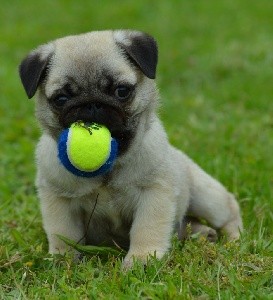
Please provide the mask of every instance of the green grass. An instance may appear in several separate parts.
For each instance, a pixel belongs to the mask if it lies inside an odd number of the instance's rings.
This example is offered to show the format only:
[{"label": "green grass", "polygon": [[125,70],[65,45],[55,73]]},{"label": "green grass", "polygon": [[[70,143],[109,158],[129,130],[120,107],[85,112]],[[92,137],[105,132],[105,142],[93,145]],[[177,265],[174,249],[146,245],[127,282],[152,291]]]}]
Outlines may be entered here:
[{"label": "green grass", "polygon": [[[273,299],[273,157],[273,59],[272,18],[273,2],[269,0],[211,1],[200,0],[192,1],[143,1],[52,1],[15,0],[1,2],[0,21],[0,58],[0,125],[2,129],[0,139],[0,299]],[[225,243],[224,239],[213,245],[197,238],[181,243],[174,238],[172,251],[161,261],[151,260],[145,270],[139,265],[126,274],[120,270],[121,257],[110,255],[106,257],[86,256],[81,264],[74,264],[69,257],[58,257],[54,259],[47,254],[47,241],[43,231],[39,206],[34,187],[35,167],[33,156],[35,144],[39,136],[39,130],[33,114],[34,108],[33,101],[27,100],[17,74],[17,66],[29,50],[42,43],[61,36],[106,28],[134,28],[146,31],[155,36],[159,44],[160,56],[157,79],[161,93],[162,105],[160,113],[172,143],[187,153],[206,170],[226,185],[238,198],[242,209],[245,231],[239,244]]]}]

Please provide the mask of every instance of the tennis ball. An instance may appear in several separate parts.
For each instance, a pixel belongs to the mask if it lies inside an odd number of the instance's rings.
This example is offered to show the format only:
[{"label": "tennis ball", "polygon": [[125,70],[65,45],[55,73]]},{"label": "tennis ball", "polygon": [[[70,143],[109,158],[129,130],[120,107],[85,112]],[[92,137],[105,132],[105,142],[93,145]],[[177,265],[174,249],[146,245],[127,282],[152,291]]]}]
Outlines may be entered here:
[{"label": "tennis ball", "polygon": [[69,128],[62,131],[58,141],[58,156],[64,167],[75,175],[83,177],[91,177],[104,174],[109,171],[112,167],[116,157],[117,157],[118,147],[117,141],[111,137],[111,133],[105,126],[95,123],[88,124],[81,122],[75,122]]}]

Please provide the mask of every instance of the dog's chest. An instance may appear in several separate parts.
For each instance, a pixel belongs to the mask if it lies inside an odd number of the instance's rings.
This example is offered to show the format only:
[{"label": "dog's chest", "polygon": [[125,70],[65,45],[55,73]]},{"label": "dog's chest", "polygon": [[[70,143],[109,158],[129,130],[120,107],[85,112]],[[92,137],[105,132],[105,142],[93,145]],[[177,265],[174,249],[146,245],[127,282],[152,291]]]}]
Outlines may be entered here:
[{"label": "dog's chest", "polygon": [[129,234],[131,226],[133,210],[128,198],[125,202],[126,197],[116,191],[106,188],[102,188],[81,200],[81,207],[83,212],[85,227],[87,227],[88,236],[87,243],[95,245],[110,245],[117,244],[123,248],[127,248],[129,244]]}]

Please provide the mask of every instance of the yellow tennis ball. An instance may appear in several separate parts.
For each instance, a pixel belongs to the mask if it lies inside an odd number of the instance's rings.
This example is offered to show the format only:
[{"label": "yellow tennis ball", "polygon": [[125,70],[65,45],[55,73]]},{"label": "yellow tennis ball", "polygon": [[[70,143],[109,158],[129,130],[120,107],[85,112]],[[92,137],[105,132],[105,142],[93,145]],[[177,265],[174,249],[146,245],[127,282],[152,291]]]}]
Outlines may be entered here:
[{"label": "yellow tennis ball", "polygon": [[74,174],[79,176],[90,177],[102,174],[110,170],[117,155],[117,141],[111,137],[111,134],[107,127],[94,123],[88,124],[81,122],[75,122],[70,127],[70,128],[63,131],[59,139],[58,148],[58,156],[65,167]]},{"label": "yellow tennis ball", "polygon": [[82,124],[74,123],[71,127],[68,135],[67,146],[67,154],[70,161],[74,166],[83,171],[89,172],[97,170],[100,167],[106,162],[110,155],[111,143],[111,135],[108,129],[104,126],[97,125],[95,126],[86,127]]}]

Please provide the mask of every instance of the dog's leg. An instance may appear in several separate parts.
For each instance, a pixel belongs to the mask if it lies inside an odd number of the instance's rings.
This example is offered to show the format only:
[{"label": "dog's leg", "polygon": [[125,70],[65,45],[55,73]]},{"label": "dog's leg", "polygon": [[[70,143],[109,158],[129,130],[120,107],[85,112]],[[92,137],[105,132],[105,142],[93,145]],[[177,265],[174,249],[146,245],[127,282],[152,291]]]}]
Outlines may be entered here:
[{"label": "dog's leg", "polygon": [[176,205],[171,192],[168,190],[160,186],[155,186],[155,187],[142,191],[138,201],[138,205],[130,233],[130,246],[129,251],[124,260],[123,266],[126,270],[132,266],[134,259],[141,261],[145,263],[150,255],[156,255],[156,257],[160,259],[166,252],[170,246],[170,241],[174,223]]},{"label": "dog's leg", "polygon": [[192,161],[189,167],[191,175],[192,186],[191,187],[191,197],[189,210],[189,214],[199,218],[203,218],[216,229],[221,229],[226,234],[229,239],[238,239],[243,228],[239,206],[234,196],[225,189],[221,184],[206,173],[194,163]]},{"label": "dog's leg", "polygon": [[57,235],[61,235],[77,242],[84,236],[84,227],[80,219],[80,213],[77,209],[72,206],[71,200],[64,198],[56,197],[49,189],[39,188],[38,190],[41,202],[41,208],[43,219],[43,225],[47,235],[49,244],[49,253],[54,254],[63,254],[68,251],[73,251],[77,257],[77,253],[62,241],[58,237]]}]

